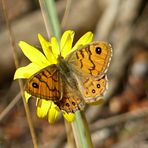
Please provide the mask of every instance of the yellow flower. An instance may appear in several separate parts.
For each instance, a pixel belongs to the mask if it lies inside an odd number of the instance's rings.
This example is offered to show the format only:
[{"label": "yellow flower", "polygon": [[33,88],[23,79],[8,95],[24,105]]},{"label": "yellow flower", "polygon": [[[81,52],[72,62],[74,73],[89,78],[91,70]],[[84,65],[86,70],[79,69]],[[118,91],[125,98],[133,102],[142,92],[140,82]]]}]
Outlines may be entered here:
[{"label": "yellow flower", "polygon": [[[59,44],[57,40],[55,37],[51,37],[51,41],[50,42],[44,39],[42,35],[38,33],[38,38],[40,42],[43,52],[44,53],[41,52],[36,48],[23,41],[19,41],[19,45],[25,55],[31,62],[31,63],[24,67],[21,67],[16,70],[14,77],[14,79],[17,79],[22,78],[27,79],[42,69],[52,64],[57,64],[57,59],[59,54],[61,53],[61,54],[64,58],[69,54],[75,50],[91,42],[94,35],[90,32],[88,32],[81,37],[74,46],[75,47],[72,47],[74,35],[74,31],[70,30],[63,32],[60,43]],[[48,119],[49,123],[53,123],[55,121],[59,114],[60,109],[58,107],[53,101],[49,100],[45,100],[37,98],[36,104],[37,108],[37,113],[38,117],[43,118],[48,115]],[[70,122],[74,120],[75,118],[75,114],[71,113],[67,113],[63,111],[62,111],[65,119]],[[25,91],[24,93],[26,101],[27,102],[31,95],[29,94]]]}]

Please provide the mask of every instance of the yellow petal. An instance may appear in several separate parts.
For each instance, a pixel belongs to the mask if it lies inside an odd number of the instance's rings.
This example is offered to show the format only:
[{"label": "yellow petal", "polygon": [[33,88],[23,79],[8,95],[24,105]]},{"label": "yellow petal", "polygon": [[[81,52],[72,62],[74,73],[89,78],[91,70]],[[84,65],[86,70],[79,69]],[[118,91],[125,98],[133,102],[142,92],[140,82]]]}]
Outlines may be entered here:
[{"label": "yellow petal", "polygon": [[32,96],[25,91],[24,94],[26,102],[27,104],[29,99],[29,98]]},{"label": "yellow petal", "polygon": [[23,41],[20,41],[19,44],[20,47],[27,58],[32,62],[42,67],[44,67],[50,65],[49,61],[46,59],[46,58],[39,50]]},{"label": "yellow petal", "polygon": [[63,115],[65,119],[69,122],[71,122],[75,120],[75,114],[73,113],[67,113],[63,111]]},{"label": "yellow petal", "polygon": [[43,68],[34,63],[30,63],[30,64],[24,67],[21,67],[17,69],[14,75],[14,80],[17,79],[22,78],[26,79],[24,78],[29,78],[34,74],[42,69]]},{"label": "yellow petal", "polygon": [[57,118],[59,115],[59,111],[60,111],[57,106],[53,103],[51,108],[49,109],[48,116],[48,122],[50,123],[54,123]]},{"label": "yellow petal", "polygon": [[68,54],[71,50],[74,36],[74,31],[70,30],[66,31],[65,31],[63,35],[62,35],[60,47],[61,47],[61,53],[64,58],[67,56],[67,52]]},{"label": "yellow petal", "polygon": [[43,99],[39,99],[37,103],[37,116],[40,118],[44,118],[47,114],[48,112],[51,107],[52,103],[52,101],[48,101]]},{"label": "yellow petal", "polygon": [[92,41],[93,37],[93,33],[92,32],[88,32],[82,36],[76,43],[74,47],[72,48],[71,52],[85,45],[90,43]]},{"label": "yellow petal", "polygon": [[40,34],[38,34],[38,38],[42,47],[44,53],[46,57],[50,64],[56,64],[57,62],[57,61],[52,52],[52,48],[51,43],[44,39],[42,35]]},{"label": "yellow petal", "polygon": [[52,52],[56,59],[58,56],[59,54],[60,56],[60,51],[58,42],[56,38],[54,37],[52,37],[51,40],[52,48]]}]

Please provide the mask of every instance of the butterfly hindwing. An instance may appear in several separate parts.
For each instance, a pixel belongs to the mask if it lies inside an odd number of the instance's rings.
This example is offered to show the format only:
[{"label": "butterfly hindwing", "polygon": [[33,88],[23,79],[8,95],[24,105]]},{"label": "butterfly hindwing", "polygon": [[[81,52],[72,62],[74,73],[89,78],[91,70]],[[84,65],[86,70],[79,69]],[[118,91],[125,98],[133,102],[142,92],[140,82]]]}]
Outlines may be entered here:
[{"label": "butterfly hindwing", "polygon": [[91,78],[86,79],[83,84],[84,90],[83,95],[84,93],[84,99],[86,103],[93,103],[99,101],[101,99],[102,99],[104,93],[107,87],[107,76],[103,76],[103,77],[95,79],[90,77]]},{"label": "butterfly hindwing", "polygon": [[85,106],[85,103],[83,99],[79,97],[78,96],[74,90],[72,90],[72,88],[66,83],[64,83],[63,94],[63,98],[59,101],[56,102],[57,106],[62,110],[68,113],[73,113],[77,111],[78,110],[83,110]]},{"label": "butterfly hindwing", "polygon": [[89,75],[95,77],[99,77],[105,74],[110,62],[112,52],[112,48],[111,48],[110,44],[109,44],[105,42],[101,42],[97,41],[98,42],[92,42],[92,43],[82,47],[73,52],[68,56],[67,55],[67,60],[68,60],[72,67],[78,71],[79,71],[84,75]]},{"label": "butterfly hindwing", "polygon": [[37,97],[41,99],[45,99],[47,100],[49,99],[54,100],[56,101],[61,99],[62,97],[62,83],[59,71],[57,69],[56,65],[52,65],[50,66],[45,68],[40,71],[31,77],[27,82],[25,86],[25,90],[30,94],[33,96]]}]

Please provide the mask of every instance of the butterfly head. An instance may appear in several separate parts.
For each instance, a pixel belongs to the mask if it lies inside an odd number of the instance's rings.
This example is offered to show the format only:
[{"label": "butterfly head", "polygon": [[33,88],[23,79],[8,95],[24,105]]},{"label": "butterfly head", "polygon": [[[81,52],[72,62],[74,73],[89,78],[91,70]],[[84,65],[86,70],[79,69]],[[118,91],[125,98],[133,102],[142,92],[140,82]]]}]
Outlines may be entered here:
[{"label": "butterfly head", "polygon": [[64,60],[64,58],[61,54],[61,52],[58,56],[57,61]]}]

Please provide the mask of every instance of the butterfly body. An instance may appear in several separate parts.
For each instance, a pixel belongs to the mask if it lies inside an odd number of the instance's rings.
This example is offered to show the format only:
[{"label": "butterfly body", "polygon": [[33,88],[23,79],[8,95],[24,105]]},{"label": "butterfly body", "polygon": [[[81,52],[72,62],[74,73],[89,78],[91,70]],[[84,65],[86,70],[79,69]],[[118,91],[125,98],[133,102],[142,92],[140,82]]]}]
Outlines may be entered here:
[{"label": "butterfly body", "polygon": [[78,81],[77,83],[78,79],[75,77],[77,77],[74,73],[72,69],[70,64],[64,59],[62,58],[64,57],[59,56],[58,60],[57,69],[58,69],[62,79],[64,79],[64,81],[66,81],[69,86],[73,89],[78,90],[79,89],[78,86]]},{"label": "butterfly body", "polygon": [[94,42],[82,47],[71,53],[64,59],[60,54],[57,59],[57,63],[49,66],[43,69],[31,77],[26,84],[25,89],[30,95],[37,97],[41,99],[52,100],[58,105],[60,109],[66,111],[67,113],[74,112],[80,109],[80,110],[84,109],[85,103],[92,103],[98,101],[105,91],[107,86],[107,82],[106,73],[108,66],[110,62],[111,54],[111,47],[108,43],[102,42]]}]

